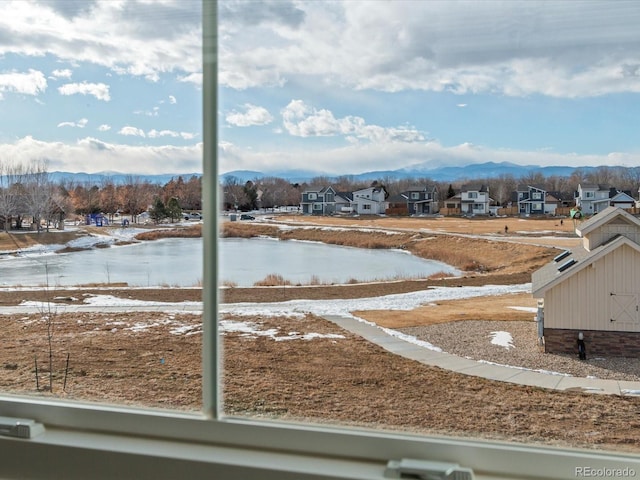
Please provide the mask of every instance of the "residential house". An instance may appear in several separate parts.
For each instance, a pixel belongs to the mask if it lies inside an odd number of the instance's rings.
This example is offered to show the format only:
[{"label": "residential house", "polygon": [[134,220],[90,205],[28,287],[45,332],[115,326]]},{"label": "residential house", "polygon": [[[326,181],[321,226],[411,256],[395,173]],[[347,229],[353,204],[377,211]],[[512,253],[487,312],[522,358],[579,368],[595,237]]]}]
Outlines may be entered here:
[{"label": "residential house", "polygon": [[609,205],[626,209],[630,209],[635,207],[636,202],[634,198],[630,194],[630,192],[626,191],[619,191],[615,190],[614,192],[611,192],[612,195],[609,200]]},{"label": "residential house", "polygon": [[534,297],[543,299],[543,315],[539,315],[542,324],[538,331],[543,334],[545,350],[550,353],[576,353],[579,332],[583,334],[588,355],[606,355],[635,356],[640,355],[640,220],[619,207],[609,207],[576,226],[576,232],[582,239],[581,245],[556,256],[554,260],[532,274],[532,293]]},{"label": "residential house", "polygon": [[521,215],[528,215],[545,214],[545,203],[546,191],[543,187],[523,184],[517,186],[517,188],[514,201],[517,202],[518,212]]},{"label": "residential house", "polygon": [[353,192],[336,192],[334,197],[335,201],[335,213],[350,213],[354,210],[352,210]]},{"label": "residential house", "polygon": [[302,194],[302,200],[300,204],[300,207],[303,214],[322,215],[326,215],[335,213],[336,207],[335,197],[336,193],[332,186],[305,190]]},{"label": "residential house", "polygon": [[373,186],[360,190],[354,191],[352,195],[351,207],[353,212],[359,214],[385,214],[388,205],[387,200],[388,194],[384,186]]},{"label": "residential house", "polygon": [[472,185],[470,184],[461,186],[460,199],[461,211],[463,214],[474,215],[487,215],[491,212],[489,208],[490,204],[489,189],[487,185],[480,184]]},{"label": "residential house", "polygon": [[580,183],[575,194],[575,200],[576,206],[581,210],[583,215],[588,216],[598,213],[610,206],[610,198],[611,190],[609,186],[600,184],[596,184]]},{"label": "residential house", "polygon": [[421,215],[426,214],[435,214],[439,212],[438,192],[436,186],[424,186],[426,187],[415,186],[403,192],[388,199],[389,209],[395,214]]}]

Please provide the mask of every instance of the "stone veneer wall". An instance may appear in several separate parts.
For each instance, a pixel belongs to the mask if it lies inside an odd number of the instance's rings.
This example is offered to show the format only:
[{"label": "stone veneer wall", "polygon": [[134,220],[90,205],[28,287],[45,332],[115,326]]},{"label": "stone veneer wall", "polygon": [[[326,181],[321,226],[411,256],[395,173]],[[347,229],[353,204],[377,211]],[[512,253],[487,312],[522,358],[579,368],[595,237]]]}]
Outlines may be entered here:
[{"label": "stone veneer wall", "polygon": [[549,328],[544,328],[545,353],[556,353],[577,354],[577,341],[579,331],[583,332],[586,348],[587,358],[597,355],[604,356],[615,356],[640,357],[640,332],[593,331],[587,330],[557,329]]}]

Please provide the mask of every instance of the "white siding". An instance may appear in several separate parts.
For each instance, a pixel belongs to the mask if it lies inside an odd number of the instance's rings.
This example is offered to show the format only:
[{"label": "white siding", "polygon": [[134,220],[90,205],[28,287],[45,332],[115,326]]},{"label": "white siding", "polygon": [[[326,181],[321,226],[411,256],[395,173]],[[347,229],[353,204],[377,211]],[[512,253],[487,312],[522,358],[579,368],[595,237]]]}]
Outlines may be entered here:
[{"label": "white siding", "polygon": [[640,324],[631,325],[628,323],[612,322],[611,318],[616,308],[612,294],[617,295],[635,295],[640,299],[640,253],[627,245],[623,245],[546,292],[545,297],[545,327],[552,328],[621,331],[640,331]]},{"label": "white siding", "polygon": [[636,243],[640,244],[640,229],[637,225],[636,226],[621,218],[615,220],[604,225],[589,233],[584,241],[585,246],[588,250],[592,250],[605,242],[618,235],[624,236]]}]

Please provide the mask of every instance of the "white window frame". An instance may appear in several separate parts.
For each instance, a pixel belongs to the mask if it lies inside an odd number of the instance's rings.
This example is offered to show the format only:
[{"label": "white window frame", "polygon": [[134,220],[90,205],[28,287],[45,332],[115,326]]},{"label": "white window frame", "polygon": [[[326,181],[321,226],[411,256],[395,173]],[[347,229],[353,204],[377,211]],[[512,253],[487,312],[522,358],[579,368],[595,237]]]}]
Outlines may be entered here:
[{"label": "white window frame", "polygon": [[[217,288],[203,288],[203,413],[190,413],[73,402],[61,399],[0,395],[0,416],[33,419],[45,425],[45,433],[33,439],[23,440],[0,435],[0,478],[57,478],[74,479],[129,478],[142,479],[207,478],[280,479],[356,478],[383,479],[387,461],[408,458],[457,463],[475,470],[477,480],[493,478],[528,478],[535,474],[538,479],[576,478],[575,468],[607,469],[632,468],[640,474],[640,456],[633,455],[443,437],[437,437],[395,432],[223,417],[221,413],[221,393],[218,385],[220,349],[217,321]],[[204,79],[203,84],[204,126],[203,199],[204,285],[217,285],[217,242],[217,136],[215,118],[217,110],[216,3],[204,0]]]},{"label": "white window frame", "polygon": [[317,194],[312,192],[307,194],[308,200],[316,200],[317,198]]},{"label": "white window frame", "polygon": [[419,199],[420,197],[420,193],[418,192],[411,192],[411,199],[414,200]]}]

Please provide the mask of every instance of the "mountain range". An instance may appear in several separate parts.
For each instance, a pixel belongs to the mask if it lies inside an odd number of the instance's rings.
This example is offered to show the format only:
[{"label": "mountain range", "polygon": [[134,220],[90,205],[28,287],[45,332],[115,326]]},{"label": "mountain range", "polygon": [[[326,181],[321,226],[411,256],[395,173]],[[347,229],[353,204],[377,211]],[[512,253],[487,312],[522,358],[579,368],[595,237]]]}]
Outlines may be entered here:
[{"label": "mountain range", "polygon": [[517,179],[527,175],[539,173],[545,177],[556,176],[564,177],[569,176],[579,167],[584,173],[599,167],[592,167],[550,166],[546,167],[531,165],[519,165],[507,162],[485,162],[487,163],[471,164],[464,166],[451,166],[431,167],[422,165],[394,170],[386,170],[372,171],[355,174],[349,174],[332,177],[315,172],[298,170],[292,171],[264,172],[244,170],[229,171],[219,176],[222,183],[231,176],[243,183],[249,180],[254,180],[266,177],[277,177],[286,179],[291,182],[304,183],[318,177],[328,177],[329,179],[346,176],[356,181],[369,181],[383,179],[429,178],[434,181],[445,182],[451,182],[463,180],[478,180],[494,178],[504,175],[510,175]]},{"label": "mountain range", "polygon": [[[384,179],[395,179],[426,178],[440,182],[471,181],[495,178],[505,175],[509,175],[517,179],[528,175],[540,173],[546,178],[551,176],[568,177],[578,168],[585,173],[600,167],[587,167],[519,165],[507,162],[487,162],[462,166],[447,166],[433,167],[423,164],[395,170],[381,170],[335,176],[304,170],[283,170],[266,172],[247,170],[238,170],[226,172],[219,176],[222,183],[232,179],[241,183],[258,180],[267,177],[273,177],[282,178],[292,183],[305,183],[319,177],[328,178],[329,181],[339,177],[348,177],[355,181],[370,181]],[[118,184],[128,183],[133,178],[139,181],[157,184],[164,184],[180,176],[186,181],[193,176],[200,177],[202,173],[183,173],[148,175],[135,175],[108,171],[91,174],[80,172],[76,173],[55,171],[49,173],[50,179],[55,182],[70,182],[99,185],[109,181]]]}]

